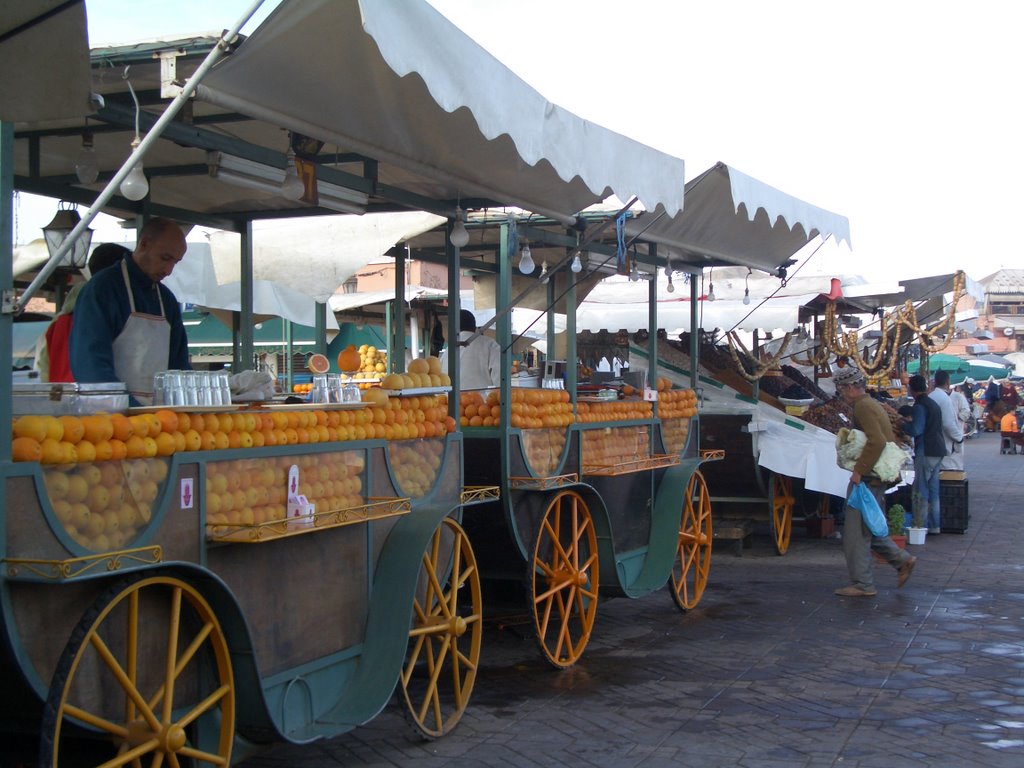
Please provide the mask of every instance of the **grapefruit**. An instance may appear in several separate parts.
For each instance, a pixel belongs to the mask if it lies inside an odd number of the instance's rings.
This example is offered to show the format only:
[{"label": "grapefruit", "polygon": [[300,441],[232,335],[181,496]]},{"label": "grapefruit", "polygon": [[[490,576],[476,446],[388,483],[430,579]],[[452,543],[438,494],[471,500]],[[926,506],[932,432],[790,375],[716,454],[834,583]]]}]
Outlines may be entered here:
[{"label": "grapefruit", "polygon": [[330,364],[328,358],[324,355],[319,353],[313,353],[307,361],[307,367],[313,374],[321,374],[329,372]]}]

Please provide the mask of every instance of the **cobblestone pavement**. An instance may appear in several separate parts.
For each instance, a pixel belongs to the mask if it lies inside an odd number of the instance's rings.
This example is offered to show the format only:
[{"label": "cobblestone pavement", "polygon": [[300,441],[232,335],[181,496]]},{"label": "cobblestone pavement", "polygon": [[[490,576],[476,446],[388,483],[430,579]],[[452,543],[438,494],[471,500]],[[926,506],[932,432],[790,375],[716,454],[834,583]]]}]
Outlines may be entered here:
[{"label": "cobblestone pavement", "polygon": [[1021,526],[1024,455],[999,455],[998,434],[985,434],[967,443],[971,522],[966,533],[929,536],[926,545],[912,548],[920,560],[908,585],[897,591],[895,571],[878,563],[876,598],[838,598],[832,591],[847,582],[840,541],[807,539],[797,526],[789,553],[777,557],[764,530],[740,558],[728,550],[715,550],[708,589],[698,609],[681,614],[665,589],[638,600],[603,600],[591,642],[577,666],[558,672],[541,659],[522,610],[488,620],[479,678],[464,718],[452,734],[433,742],[422,742],[406,723],[396,700],[372,722],[344,736],[301,746],[275,745],[244,761],[247,768],[320,768],[326,766],[421,766],[425,768],[495,766],[584,766],[627,768],[634,766],[743,766],[753,768],[956,766],[1019,768],[1024,762],[1024,534]]}]

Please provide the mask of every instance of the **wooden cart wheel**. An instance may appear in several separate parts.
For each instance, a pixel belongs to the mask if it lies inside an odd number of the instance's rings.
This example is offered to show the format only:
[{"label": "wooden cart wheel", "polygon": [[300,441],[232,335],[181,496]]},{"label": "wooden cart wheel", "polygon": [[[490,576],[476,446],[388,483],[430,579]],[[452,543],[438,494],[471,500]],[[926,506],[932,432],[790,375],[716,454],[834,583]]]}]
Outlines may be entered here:
[{"label": "wooden cart wheel", "polygon": [[770,491],[770,521],[773,540],[777,554],[784,555],[788,549],[791,537],[793,510],[795,503],[792,488],[792,479],[784,475],[773,473],[771,478]]},{"label": "wooden cart wheel", "polygon": [[81,734],[111,745],[102,766],[178,765],[190,760],[197,765],[229,765],[231,756],[235,721],[235,687],[227,642],[210,605],[194,587],[171,576],[151,576],[118,585],[101,597],[79,622],[58,663],[44,711],[39,764],[56,768],[80,758]]},{"label": "wooden cart wheel", "polygon": [[707,583],[711,562],[713,533],[710,495],[705,481],[700,471],[694,471],[687,485],[675,559],[671,578],[672,596],[677,605],[684,610],[693,609],[699,602]]},{"label": "wooden cart wheel", "polygon": [[574,491],[562,491],[553,497],[543,515],[529,568],[535,632],[540,646],[547,659],[558,668],[569,667],[580,658],[590,638],[597,610],[599,581],[597,541],[592,518],[584,500]]},{"label": "wooden cart wheel", "polygon": [[422,559],[422,567],[413,606],[413,618],[407,655],[400,679],[408,714],[416,729],[427,739],[439,738],[453,729],[466,709],[477,674],[482,635],[482,596],[479,572],[469,540],[461,526],[451,518],[446,518],[436,531]]}]

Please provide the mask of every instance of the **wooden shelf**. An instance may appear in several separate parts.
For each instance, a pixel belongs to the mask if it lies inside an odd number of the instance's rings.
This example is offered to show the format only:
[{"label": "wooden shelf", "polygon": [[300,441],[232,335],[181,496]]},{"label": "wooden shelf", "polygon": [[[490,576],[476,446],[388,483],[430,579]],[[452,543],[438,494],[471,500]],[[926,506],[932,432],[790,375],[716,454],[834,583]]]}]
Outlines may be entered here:
[{"label": "wooden shelf", "polygon": [[99,572],[113,572],[121,570],[124,566],[156,564],[162,562],[162,548],[158,545],[137,548],[117,550],[61,560],[9,558],[3,560],[7,578],[29,580],[62,581]]},{"label": "wooden shelf", "polygon": [[511,489],[518,490],[546,490],[576,483],[580,480],[575,472],[563,475],[543,477],[509,477],[509,483]]},{"label": "wooden shelf", "polygon": [[675,454],[657,454],[650,456],[610,465],[583,465],[583,475],[600,476],[615,476],[673,466],[680,463],[680,457]]},{"label": "wooden shelf", "polygon": [[312,522],[285,520],[276,520],[254,525],[207,525],[207,539],[212,542],[223,542],[253,544],[311,533],[332,528],[362,523],[377,519],[407,514],[411,509],[409,497],[369,500],[366,504],[355,507],[314,513]]},{"label": "wooden shelf", "polygon": [[468,505],[496,500],[500,498],[500,486],[465,486],[462,491],[460,500],[462,505]]}]

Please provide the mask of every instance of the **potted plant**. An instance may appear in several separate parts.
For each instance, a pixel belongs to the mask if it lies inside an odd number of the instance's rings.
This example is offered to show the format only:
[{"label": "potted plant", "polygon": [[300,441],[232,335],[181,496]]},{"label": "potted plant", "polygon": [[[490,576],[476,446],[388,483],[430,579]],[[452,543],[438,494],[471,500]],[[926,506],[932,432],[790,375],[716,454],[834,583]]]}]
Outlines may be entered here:
[{"label": "potted plant", "polygon": [[888,510],[887,515],[887,519],[889,531],[889,537],[901,548],[905,548],[906,544],[906,537],[905,533],[906,521],[906,512],[904,507],[900,504],[894,504]]}]

